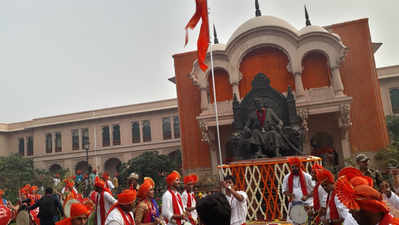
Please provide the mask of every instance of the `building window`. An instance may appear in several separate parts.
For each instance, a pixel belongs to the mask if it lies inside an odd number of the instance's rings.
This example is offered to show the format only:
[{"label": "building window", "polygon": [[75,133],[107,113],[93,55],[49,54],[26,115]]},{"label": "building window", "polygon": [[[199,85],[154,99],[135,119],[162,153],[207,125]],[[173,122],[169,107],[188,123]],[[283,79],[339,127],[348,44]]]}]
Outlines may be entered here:
[{"label": "building window", "polygon": [[390,97],[392,108],[393,113],[399,113],[399,88],[393,88],[391,89],[390,90]]},{"label": "building window", "polygon": [[119,145],[121,144],[120,131],[120,126],[118,125],[113,125],[112,129],[114,130],[112,130],[113,134],[113,145]]},{"label": "building window", "polygon": [[49,133],[47,134],[46,135],[46,153],[51,153],[52,151],[52,135],[53,134]]},{"label": "building window", "polygon": [[132,121],[132,143],[139,143],[140,141],[140,126],[138,121],[134,121],[133,123]]},{"label": "building window", "polygon": [[55,152],[61,152],[62,150],[62,139],[61,134],[60,132],[56,132],[55,135]]},{"label": "building window", "polygon": [[25,154],[25,148],[24,150],[25,146],[25,142],[24,138],[19,138],[18,144],[19,150],[19,154],[22,156],[26,155]]},{"label": "building window", "polygon": [[174,134],[174,138],[180,138],[180,127],[179,118],[178,116],[174,116],[173,119],[173,126]]},{"label": "building window", "polygon": [[109,126],[104,126],[102,129],[102,139],[103,145],[104,147],[109,146],[110,146],[110,133]]},{"label": "building window", "polygon": [[27,154],[28,156],[32,156],[33,154],[33,137],[31,136],[29,136],[27,140]]},{"label": "building window", "polygon": [[86,148],[89,147],[90,140],[89,139],[89,129],[87,128],[83,128],[82,130],[81,128],[82,136],[82,148]]},{"label": "building window", "polygon": [[164,140],[171,139],[172,137],[171,124],[170,117],[164,117],[166,118],[162,118],[162,124],[163,138]]},{"label": "building window", "polygon": [[74,129],[73,131],[72,129],[72,150],[79,150],[80,146],[79,145],[79,131],[78,129]]},{"label": "building window", "polygon": [[142,126],[143,138],[143,142],[150,142],[151,140],[151,129],[150,122],[149,120],[146,120],[142,121]]}]

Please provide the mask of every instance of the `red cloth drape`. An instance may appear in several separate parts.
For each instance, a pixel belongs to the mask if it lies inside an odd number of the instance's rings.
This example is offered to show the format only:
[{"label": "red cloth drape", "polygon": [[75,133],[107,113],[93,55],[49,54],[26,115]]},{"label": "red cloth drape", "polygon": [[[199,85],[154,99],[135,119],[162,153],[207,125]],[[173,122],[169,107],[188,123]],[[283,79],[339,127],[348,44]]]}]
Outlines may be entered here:
[{"label": "red cloth drape", "polygon": [[[182,202],[180,195],[177,195],[177,198],[174,192],[172,190],[168,189],[172,197],[173,213],[176,215],[181,215],[180,209],[179,208],[179,204],[181,209],[183,209],[184,208]],[[180,219],[176,219],[176,221],[177,225],[182,225],[181,221]]]},{"label": "red cloth drape", "polygon": [[339,219],[339,216],[338,211],[336,207],[335,200],[334,200],[336,195],[336,191],[334,190],[333,192],[328,194],[327,203],[328,208],[329,206],[330,214],[330,219],[333,220]]}]

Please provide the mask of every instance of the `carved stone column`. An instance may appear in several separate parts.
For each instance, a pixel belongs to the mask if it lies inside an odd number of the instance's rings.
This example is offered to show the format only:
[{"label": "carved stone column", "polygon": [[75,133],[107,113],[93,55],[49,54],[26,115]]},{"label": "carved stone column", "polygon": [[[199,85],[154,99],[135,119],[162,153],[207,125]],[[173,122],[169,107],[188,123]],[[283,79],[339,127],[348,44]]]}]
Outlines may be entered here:
[{"label": "carved stone column", "polygon": [[295,85],[296,99],[297,101],[302,99],[305,95],[305,93],[302,80],[302,76],[300,72],[295,72],[294,75]]},{"label": "carved stone column", "polygon": [[302,125],[304,128],[304,133],[303,148],[303,152],[307,154],[310,154],[311,150],[310,140],[309,129],[308,124],[309,110],[305,108],[306,109],[298,109],[298,111],[297,112],[299,117],[301,117],[302,121]]},{"label": "carved stone column", "polygon": [[236,82],[234,83],[232,83],[232,87],[233,95],[234,97],[234,93],[236,95],[238,100],[240,99],[239,86],[240,85]]},{"label": "carved stone column", "polygon": [[200,88],[201,98],[201,112],[202,112],[208,109],[208,99],[207,88],[200,87],[202,88]]},{"label": "carved stone column", "polygon": [[350,104],[343,104],[341,105],[340,106],[339,127],[341,128],[341,144],[343,156],[344,160],[351,157],[351,147],[349,137],[349,130],[352,124],[350,114]]},{"label": "carved stone column", "polygon": [[340,73],[339,68],[340,67],[333,67],[331,68],[332,74],[332,86],[334,90],[336,96],[342,96],[344,95],[343,90],[344,92],[344,87],[342,82]]}]

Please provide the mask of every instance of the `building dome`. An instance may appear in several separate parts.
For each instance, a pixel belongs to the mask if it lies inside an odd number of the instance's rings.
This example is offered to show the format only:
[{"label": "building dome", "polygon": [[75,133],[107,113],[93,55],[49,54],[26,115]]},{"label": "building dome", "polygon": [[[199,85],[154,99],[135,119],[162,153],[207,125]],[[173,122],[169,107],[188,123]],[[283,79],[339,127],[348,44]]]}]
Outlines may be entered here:
[{"label": "building dome", "polygon": [[298,34],[299,36],[309,33],[319,32],[326,33],[330,33],[327,30],[320,26],[316,26],[312,25],[313,26],[306,26],[299,31]]},{"label": "building dome", "polygon": [[235,39],[241,35],[247,32],[257,28],[264,27],[273,27],[282,28],[290,31],[297,35],[298,34],[298,30],[286,21],[276,17],[270,16],[258,16],[260,17],[255,17],[247,21],[238,27],[232,35],[229,40],[228,43],[230,43]]}]

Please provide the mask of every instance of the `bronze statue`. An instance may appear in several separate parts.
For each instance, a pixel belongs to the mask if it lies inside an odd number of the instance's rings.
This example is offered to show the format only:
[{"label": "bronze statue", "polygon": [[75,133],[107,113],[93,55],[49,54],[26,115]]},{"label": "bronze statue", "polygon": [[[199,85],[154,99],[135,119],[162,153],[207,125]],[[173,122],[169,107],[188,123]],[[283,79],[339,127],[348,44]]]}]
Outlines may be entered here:
[{"label": "bronze statue", "polygon": [[289,87],[287,98],[269,86],[270,82],[264,74],[257,74],[252,83],[253,88],[244,98],[240,104],[235,95],[233,104],[234,120],[233,125],[234,131],[228,145],[233,156],[236,160],[241,159],[245,159],[269,157],[275,157],[298,154],[302,153],[303,131],[300,119],[297,115],[296,110],[295,101]]}]

